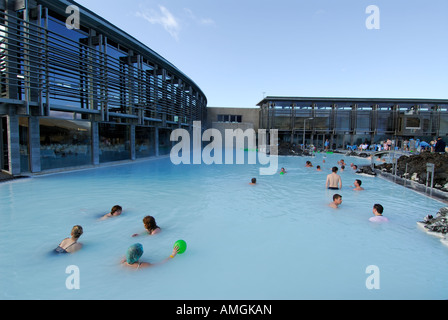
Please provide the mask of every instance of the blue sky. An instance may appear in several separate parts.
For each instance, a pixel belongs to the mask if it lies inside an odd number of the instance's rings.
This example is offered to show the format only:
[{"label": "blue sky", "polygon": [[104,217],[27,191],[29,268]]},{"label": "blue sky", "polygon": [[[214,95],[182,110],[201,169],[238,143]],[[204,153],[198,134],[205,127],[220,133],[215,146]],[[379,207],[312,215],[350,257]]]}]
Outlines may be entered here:
[{"label": "blue sky", "polygon": [[[394,98],[427,98],[448,99],[448,0],[337,0],[224,0],[129,0],[125,2],[121,0],[77,0],[79,4],[88,8],[139,40],[168,60],[191,78],[206,94],[209,106],[220,107],[254,107],[265,96],[343,97]],[[372,15],[365,10],[370,5],[375,5],[379,10],[379,29],[367,29],[366,20]]]}]

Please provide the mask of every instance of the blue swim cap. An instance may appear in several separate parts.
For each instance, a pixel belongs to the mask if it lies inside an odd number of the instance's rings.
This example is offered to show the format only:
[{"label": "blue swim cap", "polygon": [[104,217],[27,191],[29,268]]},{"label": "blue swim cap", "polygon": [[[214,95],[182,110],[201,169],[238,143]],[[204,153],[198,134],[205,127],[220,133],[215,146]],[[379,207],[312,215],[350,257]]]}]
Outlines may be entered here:
[{"label": "blue swim cap", "polygon": [[126,255],[127,263],[129,264],[133,264],[137,262],[143,254],[143,247],[140,243],[136,243],[128,248]]}]

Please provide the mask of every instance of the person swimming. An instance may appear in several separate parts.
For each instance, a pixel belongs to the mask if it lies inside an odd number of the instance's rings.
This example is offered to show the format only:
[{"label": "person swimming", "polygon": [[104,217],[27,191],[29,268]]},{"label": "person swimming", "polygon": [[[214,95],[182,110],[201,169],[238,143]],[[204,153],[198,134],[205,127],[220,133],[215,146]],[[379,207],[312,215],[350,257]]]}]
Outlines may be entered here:
[{"label": "person swimming", "polygon": [[257,183],[257,179],[256,178],[252,178],[251,181],[250,185],[255,185]]},{"label": "person swimming", "polygon": [[369,218],[369,221],[374,222],[388,222],[389,220],[389,219],[383,216],[384,209],[382,205],[380,204],[374,204],[372,211],[372,212],[374,215],[374,217]]},{"label": "person swimming", "polygon": [[[147,216],[143,218],[143,223],[146,230],[147,234],[152,235],[159,234],[157,233],[161,232],[161,229],[157,224],[154,217],[152,216]],[[139,236],[139,234],[135,234],[131,236],[134,237]]]},{"label": "person swimming", "polygon": [[354,183],[354,189],[352,190],[356,191],[360,191],[365,190],[363,189],[365,188],[361,187],[362,183],[362,181],[358,179],[356,179]]},{"label": "person swimming", "polygon": [[128,249],[126,253],[126,258],[121,261],[124,266],[136,269],[140,269],[162,264],[168,261],[176,256],[179,250],[177,246],[173,248],[173,250],[170,256],[164,260],[156,264],[154,264],[147,262],[141,262],[140,259],[144,253],[142,244],[138,243],[131,245]]},{"label": "person swimming", "polygon": [[118,205],[114,205],[116,206],[113,206],[110,212],[102,217],[101,216],[101,220],[105,220],[112,217],[116,217],[121,215],[122,213],[122,207]]},{"label": "person swimming", "polygon": [[67,238],[62,241],[58,246],[55,250],[54,248],[55,253],[72,253],[77,251],[81,249],[82,245],[81,243],[78,243],[78,240],[83,233],[83,229],[81,226],[77,225],[72,228],[71,234],[71,238]]},{"label": "person swimming", "polygon": [[337,209],[342,203],[342,196],[338,194],[334,194],[333,197],[333,202],[330,203],[329,206],[335,209]]}]

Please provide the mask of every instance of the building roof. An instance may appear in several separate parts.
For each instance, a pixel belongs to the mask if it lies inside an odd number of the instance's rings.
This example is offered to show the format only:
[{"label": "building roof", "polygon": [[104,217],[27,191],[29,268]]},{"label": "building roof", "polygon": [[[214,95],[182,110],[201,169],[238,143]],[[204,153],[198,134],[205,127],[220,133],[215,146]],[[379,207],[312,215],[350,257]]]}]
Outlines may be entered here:
[{"label": "building roof", "polygon": [[85,7],[72,0],[36,0],[46,7],[58,13],[65,12],[66,8],[71,5],[79,7],[82,25],[96,30],[111,39],[127,47],[136,51],[146,57],[153,62],[174,74],[179,78],[193,86],[195,90],[205,97],[205,95],[197,84],[170,62],[141,42],[135,38]]},{"label": "building roof", "polygon": [[448,104],[448,99],[432,99],[410,98],[365,98],[343,97],[304,97],[282,96],[267,96],[256,105],[261,107],[264,103],[279,101],[294,101],[298,102],[302,101],[304,102],[308,101],[317,102],[339,102],[372,103],[372,102],[379,103],[404,103],[427,104]]}]

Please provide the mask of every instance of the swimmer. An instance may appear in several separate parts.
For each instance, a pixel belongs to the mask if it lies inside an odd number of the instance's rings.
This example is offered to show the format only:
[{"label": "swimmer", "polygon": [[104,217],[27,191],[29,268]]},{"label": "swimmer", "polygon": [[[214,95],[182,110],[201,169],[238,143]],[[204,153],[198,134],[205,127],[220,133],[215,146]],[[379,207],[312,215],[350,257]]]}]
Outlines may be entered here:
[{"label": "swimmer", "polygon": [[256,183],[256,178],[252,178],[251,181],[250,185],[255,185]]},{"label": "swimmer", "polygon": [[345,166],[343,165],[341,165],[341,172],[343,172],[345,168]]},{"label": "swimmer", "polygon": [[330,203],[329,206],[336,209],[342,204],[342,196],[338,194],[334,194],[333,197],[333,202]]},{"label": "swimmer", "polygon": [[358,179],[356,179],[354,183],[354,189],[352,190],[357,191],[361,191],[365,189],[361,187],[362,183],[362,181]]},{"label": "swimmer", "polygon": [[322,171],[320,165],[317,165],[316,169],[318,170],[316,171]]},{"label": "swimmer", "polygon": [[170,256],[164,260],[160,262],[155,264],[147,262],[140,262],[140,259],[143,254],[143,247],[140,243],[136,243],[128,248],[126,255],[126,258],[121,260],[121,264],[127,267],[135,269],[140,269],[162,264],[168,261],[176,256],[179,250],[178,246],[174,247],[174,248]]},{"label": "swimmer", "polygon": [[77,225],[72,228],[71,234],[71,238],[67,238],[63,240],[55,250],[56,253],[73,253],[81,249],[82,248],[82,244],[77,242],[79,241],[78,240],[83,233],[83,229],[81,226]]},{"label": "swimmer", "polygon": [[[154,235],[159,233],[161,232],[161,228],[157,225],[154,217],[150,216],[147,216],[143,218],[143,223],[146,230],[146,233],[150,235]],[[133,234],[132,237],[140,236],[139,235],[139,234]]]},{"label": "swimmer", "polygon": [[384,210],[383,206],[380,204],[375,204],[372,210],[374,217],[369,218],[369,221],[374,222],[387,222],[390,220],[382,215],[382,214]]},{"label": "swimmer", "polygon": [[313,167],[312,163],[310,161],[306,161],[306,163],[305,167]]},{"label": "swimmer", "polygon": [[116,217],[121,215],[122,213],[122,207],[118,205],[114,205],[116,206],[113,206],[110,212],[110,213],[107,214],[103,216],[100,220],[105,220],[112,217]]},{"label": "swimmer", "polygon": [[328,175],[327,174],[326,184],[326,188],[333,190],[337,190],[342,188],[342,181],[341,177],[337,174],[338,169],[337,167],[333,167],[332,169],[332,173]]},{"label": "swimmer", "polygon": [[281,174],[286,174],[287,173],[285,169],[282,167],[280,173]]}]

